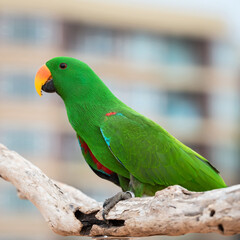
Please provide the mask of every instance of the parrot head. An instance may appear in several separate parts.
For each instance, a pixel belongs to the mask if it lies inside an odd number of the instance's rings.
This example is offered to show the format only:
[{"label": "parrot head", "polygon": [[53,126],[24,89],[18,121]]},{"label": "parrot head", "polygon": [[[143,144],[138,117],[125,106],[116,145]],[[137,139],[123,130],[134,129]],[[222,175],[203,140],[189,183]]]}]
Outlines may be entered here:
[{"label": "parrot head", "polygon": [[87,64],[76,59],[68,57],[57,57],[50,60],[40,68],[36,75],[35,80],[35,87],[38,94],[42,97],[42,91],[51,93],[55,92],[61,96],[62,98],[66,98],[68,96],[74,95],[74,92],[78,92],[82,90],[86,91],[86,86],[90,87],[89,80],[96,78],[96,75]]}]

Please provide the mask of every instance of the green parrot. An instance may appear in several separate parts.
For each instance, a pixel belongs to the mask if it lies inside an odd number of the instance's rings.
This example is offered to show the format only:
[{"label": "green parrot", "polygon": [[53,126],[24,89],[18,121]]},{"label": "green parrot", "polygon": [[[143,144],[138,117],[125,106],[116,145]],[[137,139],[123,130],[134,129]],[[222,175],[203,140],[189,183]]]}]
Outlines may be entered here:
[{"label": "green parrot", "polygon": [[67,57],[57,57],[50,60],[38,70],[35,80],[35,86],[37,91],[40,96],[42,95],[42,90],[46,92],[56,92],[63,100],[66,108],[69,121],[76,133],[81,149],[83,155],[87,163],[94,172],[100,177],[110,181],[121,187],[123,191],[112,198],[107,199],[104,204],[104,216],[118,201],[135,196],[140,197],[146,195],[154,195],[156,191],[160,190],[172,185],[180,185],[191,191],[204,191],[226,187],[226,184],[219,174],[218,170],[211,165],[208,160],[179,141],[171,135],[163,128],[151,120],[133,110],[118,99],[107,87],[88,65],[83,62],[73,58]]}]

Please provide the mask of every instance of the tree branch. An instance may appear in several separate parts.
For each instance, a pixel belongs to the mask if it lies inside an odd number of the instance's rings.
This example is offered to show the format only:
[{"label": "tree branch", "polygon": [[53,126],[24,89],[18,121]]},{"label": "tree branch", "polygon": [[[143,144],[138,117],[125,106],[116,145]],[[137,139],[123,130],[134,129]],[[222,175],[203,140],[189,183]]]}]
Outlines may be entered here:
[{"label": "tree branch", "polygon": [[57,234],[66,235],[77,235],[98,236],[102,235],[122,237],[137,236],[166,235],[182,235],[188,233],[206,233],[215,232],[226,235],[232,235],[240,233],[240,185],[199,193],[189,191],[179,186],[172,186],[156,193],[154,197],[136,198],[120,202],[111,210],[107,217],[108,222],[104,222],[101,215],[102,204],[87,196],[80,191],[70,186],[53,180],[49,178],[38,168],[15,152],[9,150],[4,146],[0,144],[0,176],[7,181],[11,182],[18,190],[19,197],[27,199],[33,203],[41,213],[51,229]]}]

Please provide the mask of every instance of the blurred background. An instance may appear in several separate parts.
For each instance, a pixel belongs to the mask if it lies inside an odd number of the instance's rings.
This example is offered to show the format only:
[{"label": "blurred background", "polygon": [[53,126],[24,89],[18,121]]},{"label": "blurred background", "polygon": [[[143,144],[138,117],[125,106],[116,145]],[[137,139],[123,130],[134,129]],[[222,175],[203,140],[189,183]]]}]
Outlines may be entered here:
[{"label": "blurred background", "polygon": [[[228,185],[240,184],[240,154],[239,150],[240,138],[239,124],[240,116],[239,96],[240,88],[239,80],[240,46],[240,0],[213,0],[209,1],[173,0],[164,1],[160,0],[110,0],[82,0],[54,1],[0,0],[0,142],[9,148],[16,151],[39,167],[50,177],[77,187],[90,196],[100,201],[118,192],[119,188],[99,178],[92,172],[84,161],[74,132],[69,124],[62,100],[55,94],[45,94],[41,99],[37,94],[34,87],[34,78],[37,71],[47,60],[57,56],[71,56],[86,62],[118,97],[131,107],[157,122],[178,139],[204,156],[218,169]],[[0,239],[63,239],[50,231],[42,217],[30,202],[18,199],[15,188],[1,180],[0,185]],[[171,237],[172,239],[222,239],[221,235],[211,234],[205,235],[191,234],[183,237]],[[239,235],[223,239],[240,239]],[[166,239],[170,237],[154,237],[154,239]],[[65,239],[78,239],[75,237],[69,237]]]}]

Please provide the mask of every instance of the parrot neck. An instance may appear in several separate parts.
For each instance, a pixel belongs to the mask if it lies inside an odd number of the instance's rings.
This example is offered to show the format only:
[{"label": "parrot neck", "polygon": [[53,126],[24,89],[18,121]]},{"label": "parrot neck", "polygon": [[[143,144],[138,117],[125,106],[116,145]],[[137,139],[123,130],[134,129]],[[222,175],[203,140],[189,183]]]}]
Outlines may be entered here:
[{"label": "parrot neck", "polygon": [[104,118],[106,113],[115,111],[117,106],[119,106],[119,103],[123,104],[119,99],[114,96],[112,92],[108,89],[104,83],[101,80],[94,83],[94,87],[93,84],[90,90],[88,85],[85,87],[89,89],[82,89],[86,86],[81,87],[81,92],[76,91],[68,98],[63,99],[65,104],[69,121],[76,132],[82,137],[90,131],[97,127],[99,132],[99,125]]}]

